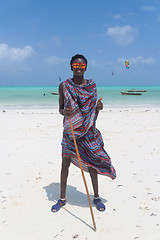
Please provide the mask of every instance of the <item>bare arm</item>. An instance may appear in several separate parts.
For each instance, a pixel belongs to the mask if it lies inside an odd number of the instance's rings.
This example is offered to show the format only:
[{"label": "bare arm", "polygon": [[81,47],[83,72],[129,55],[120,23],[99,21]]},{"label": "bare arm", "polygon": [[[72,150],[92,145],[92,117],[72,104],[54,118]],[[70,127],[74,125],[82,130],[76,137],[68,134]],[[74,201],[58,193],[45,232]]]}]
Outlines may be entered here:
[{"label": "bare arm", "polygon": [[62,82],[59,86],[59,113],[62,115],[64,115],[63,111],[64,109],[64,101],[63,88],[63,84]]},{"label": "bare arm", "polygon": [[70,116],[73,110],[72,108],[65,108],[64,110],[64,99],[63,88],[63,84],[62,82],[59,86],[59,112],[61,115]]}]

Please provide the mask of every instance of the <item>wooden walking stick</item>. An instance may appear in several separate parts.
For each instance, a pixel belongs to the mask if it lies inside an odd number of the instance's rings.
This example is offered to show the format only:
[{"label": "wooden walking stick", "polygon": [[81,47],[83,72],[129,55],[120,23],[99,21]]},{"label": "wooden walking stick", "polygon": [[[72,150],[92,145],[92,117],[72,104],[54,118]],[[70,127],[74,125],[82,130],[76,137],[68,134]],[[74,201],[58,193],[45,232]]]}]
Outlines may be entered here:
[{"label": "wooden walking stick", "polygon": [[91,214],[94,227],[95,232],[96,230],[96,226],[95,222],[92,208],[91,203],[91,202],[88,189],[84,174],[82,167],[82,166],[79,153],[75,137],[72,123],[71,119],[69,116],[69,120],[72,133],[75,147],[77,156],[79,163],[81,171],[85,186],[86,190],[89,203]]}]

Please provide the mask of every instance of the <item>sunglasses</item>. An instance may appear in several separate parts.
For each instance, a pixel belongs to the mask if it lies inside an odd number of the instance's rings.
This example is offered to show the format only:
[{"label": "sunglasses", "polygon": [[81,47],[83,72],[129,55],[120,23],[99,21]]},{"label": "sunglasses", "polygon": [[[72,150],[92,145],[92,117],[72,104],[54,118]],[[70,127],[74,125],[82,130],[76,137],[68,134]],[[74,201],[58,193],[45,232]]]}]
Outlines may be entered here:
[{"label": "sunglasses", "polygon": [[82,63],[73,63],[72,66],[75,70],[76,69],[80,67],[81,69],[85,69],[86,68],[86,64]]}]

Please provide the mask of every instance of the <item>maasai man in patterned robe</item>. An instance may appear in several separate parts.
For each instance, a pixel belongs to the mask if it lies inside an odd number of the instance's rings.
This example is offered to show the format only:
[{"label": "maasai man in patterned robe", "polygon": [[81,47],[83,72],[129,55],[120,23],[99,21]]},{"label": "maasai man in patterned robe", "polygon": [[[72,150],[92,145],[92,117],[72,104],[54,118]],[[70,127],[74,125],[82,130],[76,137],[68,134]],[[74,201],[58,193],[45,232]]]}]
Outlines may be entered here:
[{"label": "maasai man in patterned robe", "polygon": [[100,98],[97,102],[97,90],[95,82],[92,80],[88,80],[84,79],[84,74],[86,70],[87,66],[87,62],[86,58],[82,55],[76,54],[78,55],[73,56],[70,62],[73,73],[73,78],[68,79],[63,82],[59,85],[59,110],[60,114],[64,115],[63,126],[62,153],[61,183],[61,189],[60,198],[56,204],[52,206],[51,212],[57,212],[60,208],[66,204],[66,187],[68,174],[68,170],[71,162],[79,167],[79,163],[77,157],[72,134],[68,116],[72,121],[73,127],[78,148],[81,160],[83,170],[89,172],[91,177],[94,193],[94,199],[93,201],[99,211],[105,211],[105,206],[99,197],[98,188],[98,183],[97,174],[106,175],[112,179],[116,179],[116,173],[109,156],[105,150],[103,140],[100,132],[95,125],[96,121],[99,111],[103,109],[103,104]]}]

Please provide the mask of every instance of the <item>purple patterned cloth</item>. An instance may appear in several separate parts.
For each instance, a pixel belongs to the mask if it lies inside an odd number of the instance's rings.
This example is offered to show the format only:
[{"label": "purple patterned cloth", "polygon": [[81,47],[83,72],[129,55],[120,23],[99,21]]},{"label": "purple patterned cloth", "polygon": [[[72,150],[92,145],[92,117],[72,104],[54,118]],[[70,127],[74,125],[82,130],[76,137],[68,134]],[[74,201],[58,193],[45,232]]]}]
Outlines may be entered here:
[{"label": "purple patterned cloth", "polygon": [[[73,108],[74,110],[71,116],[71,119],[74,131],[79,152],[81,160],[83,170],[88,172],[88,167],[91,167],[97,170],[98,173],[104,175],[108,176],[115,180],[116,174],[114,167],[112,165],[111,160],[109,156],[105,150],[103,140],[100,132],[95,125],[97,117],[96,109],[97,95],[97,90],[96,85],[93,80],[87,80],[87,85],[79,85],[74,83],[71,78],[63,82],[64,106],[64,108]],[[72,163],[79,167],[79,163],[77,157],[72,134],[68,117],[64,116],[63,124],[64,130],[63,129],[62,150],[62,156],[67,156],[71,157]]]}]

